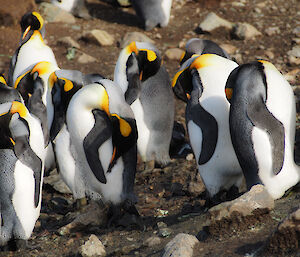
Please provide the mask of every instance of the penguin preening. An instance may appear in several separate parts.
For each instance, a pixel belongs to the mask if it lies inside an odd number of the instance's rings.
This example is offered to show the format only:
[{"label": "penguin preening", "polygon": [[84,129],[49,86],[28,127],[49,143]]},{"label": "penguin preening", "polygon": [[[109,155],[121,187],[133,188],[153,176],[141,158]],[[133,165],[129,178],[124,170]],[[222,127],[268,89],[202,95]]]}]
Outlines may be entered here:
[{"label": "penguin preening", "polygon": [[122,50],[117,61],[114,73],[114,80],[122,89],[125,95],[126,102],[130,105],[134,113],[137,125],[139,135],[137,144],[139,153],[143,161],[149,161],[154,160],[159,163],[165,165],[170,161],[169,152],[169,148],[171,139],[174,120],[174,98],[168,73],[163,65],[161,65],[161,59],[159,51],[152,44],[143,42],[132,42]]},{"label": "penguin preening", "polygon": [[231,136],[233,145],[240,164],[243,170],[248,189],[254,185],[259,183],[263,183],[270,194],[275,199],[282,197],[287,190],[299,182],[300,178],[300,168],[295,164],[294,159],[295,121],[296,117],[295,102],[293,91],[290,85],[274,65],[266,61],[257,61],[250,63],[241,65],[231,72],[226,85],[226,94],[230,104],[230,115],[229,119]]},{"label": "penguin preening", "polygon": [[150,30],[159,25],[160,27],[164,27],[168,25],[169,20],[170,16],[170,12],[172,4],[172,0],[132,0],[132,5],[138,17],[143,23],[145,30]]},{"label": "penguin preening", "polygon": [[232,59],[231,58],[226,51],[219,46],[219,45],[212,41],[207,39],[193,38],[189,40],[188,40],[185,47],[185,50],[180,60],[181,65],[187,60],[195,54],[199,55],[204,54],[215,54],[223,57],[228,59]]},{"label": "penguin preening", "polygon": [[[24,17],[28,14],[24,15],[21,22],[22,30],[23,32],[23,27],[27,27],[23,33],[21,38],[21,42],[19,46],[13,56],[10,63],[8,78],[8,84],[12,87],[15,83],[17,78],[21,75],[32,69],[34,65],[40,62],[45,61],[49,62],[57,66],[56,60],[54,55],[52,49],[44,43],[43,37],[41,31],[44,27],[42,24],[44,23],[43,18],[37,13],[33,12],[30,17],[38,17],[35,19],[33,18],[28,21]],[[24,19],[27,21],[23,23],[22,22]],[[27,23],[31,21],[33,23]]]},{"label": "penguin preening", "polygon": [[239,188],[243,178],[243,174],[234,151],[231,140],[229,130],[229,103],[227,102],[224,90],[226,81],[230,73],[238,65],[232,61],[214,54],[203,54],[205,55],[195,56],[187,60],[181,67],[179,71],[175,74],[172,85],[175,93],[179,98],[187,103],[186,108],[185,118],[191,145],[195,156],[199,172],[205,185],[211,199],[223,190],[228,190],[233,186]]},{"label": "penguin preening", "polygon": [[23,246],[25,241],[30,237],[40,212],[44,162],[44,139],[43,134],[39,120],[32,116],[23,104],[18,101],[13,101],[0,104],[1,113],[0,118],[1,135],[0,160],[0,207],[1,217],[0,244],[2,246],[6,245],[11,240],[15,241],[17,247]]}]

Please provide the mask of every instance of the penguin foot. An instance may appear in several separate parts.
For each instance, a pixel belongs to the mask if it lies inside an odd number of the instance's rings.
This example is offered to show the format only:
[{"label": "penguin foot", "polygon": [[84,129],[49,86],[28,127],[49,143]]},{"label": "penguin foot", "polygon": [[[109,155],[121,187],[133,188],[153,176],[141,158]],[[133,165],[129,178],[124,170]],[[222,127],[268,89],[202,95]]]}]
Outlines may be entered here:
[{"label": "penguin foot", "polygon": [[5,245],[0,247],[0,251],[16,251],[22,249],[27,249],[28,247],[27,240],[21,239],[12,239]]},{"label": "penguin foot", "polygon": [[87,200],[85,196],[84,198],[76,199],[76,210],[80,210],[84,208],[87,204]]}]

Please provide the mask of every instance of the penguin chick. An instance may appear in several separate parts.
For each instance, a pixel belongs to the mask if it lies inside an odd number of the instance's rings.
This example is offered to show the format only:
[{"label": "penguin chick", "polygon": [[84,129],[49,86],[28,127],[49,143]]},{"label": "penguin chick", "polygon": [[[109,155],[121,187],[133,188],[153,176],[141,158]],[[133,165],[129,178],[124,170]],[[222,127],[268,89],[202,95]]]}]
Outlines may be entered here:
[{"label": "penguin chick", "polygon": [[0,150],[0,195],[1,217],[0,245],[4,246],[11,240],[18,242],[29,239],[33,230],[35,223],[39,216],[41,204],[42,182],[43,181],[44,157],[43,134],[39,120],[32,116],[23,104],[17,101],[13,101],[0,104],[1,113],[0,118],[0,125],[2,132],[0,136],[1,147]]},{"label": "penguin chick", "polygon": [[56,6],[70,13],[71,13],[77,17],[85,19],[91,19],[91,17],[87,8],[84,0],[51,0],[51,3]]},{"label": "penguin chick", "polygon": [[172,2],[172,0],[132,0],[132,5],[138,17],[142,22],[145,30],[150,30],[157,26],[163,27],[167,26],[169,21]]},{"label": "penguin chick", "polygon": [[165,165],[170,161],[169,152],[169,148],[171,139],[174,120],[174,98],[170,82],[169,76],[164,66],[161,65],[161,59],[160,54],[156,47],[149,43],[132,42],[121,51],[115,68],[114,77],[115,82],[120,86],[125,94],[125,98],[128,104],[130,104],[136,119],[139,136],[137,144],[139,153],[144,162],[154,160],[159,163]]},{"label": "penguin chick", "polygon": [[78,90],[71,99],[67,110],[66,119],[66,124],[69,132],[69,136],[66,140],[69,146],[69,150],[73,157],[73,160],[64,160],[75,167],[73,177],[74,185],[71,189],[75,198],[83,198],[85,194],[94,199],[102,198],[105,202],[109,202],[116,206],[128,200],[133,205],[136,201],[133,190],[136,168],[136,150],[137,130],[132,110],[125,100],[121,89],[110,80],[104,79],[98,83],[90,84]]},{"label": "penguin chick", "polygon": [[181,67],[179,71],[175,74],[172,85],[178,96],[187,103],[186,107],[185,116],[190,142],[195,156],[199,172],[205,185],[211,199],[217,197],[217,194],[223,190],[228,190],[234,186],[239,188],[243,177],[242,171],[234,151],[230,137],[229,126],[229,103],[227,102],[224,90],[226,81],[230,73],[238,64],[232,61],[214,54],[203,54],[205,55],[195,56],[187,60]]},{"label": "penguin chick", "polygon": [[230,113],[229,120],[232,142],[240,164],[243,170],[248,190],[254,185],[259,183],[263,183],[270,194],[275,199],[282,197],[286,190],[297,184],[300,179],[300,170],[294,161],[295,119],[296,121],[295,101],[293,91],[290,85],[278,70],[271,63],[264,61],[255,61],[238,67],[231,73],[226,84],[226,94],[230,104]]},{"label": "penguin chick", "polygon": [[187,60],[195,54],[199,55],[206,54],[215,54],[223,57],[229,59],[231,59],[227,52],[214,42],[210,40],[197,38],[193,38],[187,41],[185,48],[185,51],[182,56],[180,60],[180,65],[181,65]]},{"label": "penguin chick", "polygon": [[[8,83],[11,87],[15,84],[16,80],[19,76],[23,74],[27,71],[32,69],[34,65],[40,62],[45,61],[49,62],[57,66],[55,57],[51,48],[45,44],[40,30],[37,26],[31,24],[27,24],[28,27],[25,30],[22,35],[21,42],[19,46],[15,52],[11,60],[9,70],[8,79]],[[42,17],[38,15],[40,23],[44,23]],[[26,20],[23,15],[22,21],[24,17],[25,21]]]}]

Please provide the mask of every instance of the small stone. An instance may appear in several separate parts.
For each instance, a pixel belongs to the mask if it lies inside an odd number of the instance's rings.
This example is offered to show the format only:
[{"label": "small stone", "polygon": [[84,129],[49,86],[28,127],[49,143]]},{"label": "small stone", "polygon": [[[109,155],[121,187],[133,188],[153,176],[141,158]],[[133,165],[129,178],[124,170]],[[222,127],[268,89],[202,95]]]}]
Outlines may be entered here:
[{"label": "small stone", "polygon": [[[295,84],[297,80],[297,76],[299,76],[300,78],[300,68],[295,68],[297,69],[294,69],[291,71],[285,74],[284,75],[285,78],[289,83],[294,84]],[[299,95],[300,97],[300,94]]]},{"label": "small stone", "polygon": [[95,29],[91,31],[86,33],[82,36],[83,39],[93,43],[97,44],[101,46],[109,46],[113,45],[114,41],[114,37],[103,30],[102,30]]},{"label": "small stone", "polygon": [[106,256],[106,253],[105,248],[102,243],[98,238],[96,235],[92,234],[89,238],[88,241],[86,241],[84,245],[81,246],[79,251],[82,256],[85,257],[101,257]]},{"label": "small stone", "polygon": [[265,31],[266,35],[271,36],[276,34],[280,34],[280,28],[278,27],[268,27]]},{"label": "small stone", "polygon": [[237,47],[233,46],[235,45],[227,44],[221,44],[220,47],[226,51],[229,55],[235,54],[237,51]]},{"label": "small stone", "polygon": [[192,257],[193,255],[193,249],[195,245],[199,242],[197,238],[195,236],[187,234],[181,233],[175,236],[165,247],[164,250],[162,257]]},{"label": "small stone", "polygon": [[65,46],[67,48],[71,47],[75,48],[80,49],[80,45],[73,39],[69,36],[68,36],[58,39],[57,44],[60,45]]},{"label": "small stone", "polygon": [[126,33],[123,39],[122,39],[120,43],[120,47],[123,48],[125,47],[133,41],[142,42],[148,42],[154,44],[155,42],[147,36],[144,34],[140,32],[130,32]]},{"label": "small stone", "polygon": [[293,37],[292,42],[298,45],[300,45],[300,38],[294,38]]},{"label": "small stone", "polygon": [[199,27],[200,30],[204,32],[211,32],[215,29],[218,28],[223,27],[230,30],[233,26],[233,23],[226,20],[220,17],[214,13],[212,12],[210,12],[200,24]]},{"label": "small stone", "polygon": [[164,237],[169,237],[171,235],[172,231],[170,228],[161,228],[163,229],[159,229],[159,236]]},{"label": "small stone", "polygon": [[192,161],[194,159],[194,155],[191,153],[187,155],[186,158],[187,161]]},{"label": "small stone", "polygon": [[93,62],[97,62],[97,59],[87,54],[83,53],[78,57],[78,60],[77,61],[82,64],[93,63]]},{"label": "small stone", "polygon": [[292,50],[288,51],[288,56],[290,64],[295,65],[300,65],[300,45],[297,45],[293,47]]},{"label": "small stone", "polygon": [[246,23],[238,23],[233,27],[232,32],[232,37],[241,40],[246,40],[253,39],[257,36],[263,35],[255,28],[255,27],[250,24]]},{"label": "small stone", "polygon": [[296,26],[298,27],[294,28],[292,32],[294,33],[292,34],[294,34],[298,37],[300,37],[300,26]]},{"label": "small stone", "polygon": [[60,8],[49,3],[44,2],[40,4],[41,15],[42,15],[44,19],[51,23],[53,22],[61,23],[65,23],[72,24],[76,22],[76,20],[74,16],[70,13],[65,11]]},{"label": "small stone", "polygon": [[145,240],[147,241],[144,242],[144,246],[151,247],[156,246],[154,245],[159,245],[161,243],[161,239],[157,236],[153,236],[151,237]]},{"label": "small stone", "polygon": [[56,191],[61,193],[64,194],[70,194],[72,193],[68,186],[64,183],[59,174],[57,174],[57,170],[56,169],[52,171],[51,171],[49,175],[50,176],[45,177],[43,181],[44,181],[43,183],[51,185]]},{"label": "small stone", "polygon": [[127,7],[131,6],[131,1],[129,0],[117,0],[118,4],[123,7]]},{"label": "small stone", "polygon": [[189,182],[188,187],[188,191],[191,195],[196,196],[197,196],[204,192],[205,190],[205,186],[203,182],[199,173],[198,171],[196,177],[193,181]]},{"label": "small stone", "polygon": [[179,61],[184,51],[178,48],[172,48],[168,49],[165,53],[166,56],[168,58],[166,59],[173,60]]},{"label": "small stone", "polygon": [[266,49],[265,54],[269,60],[275,59],[274,58],[275,56],[273,52],[269,50],[267,50]]}]

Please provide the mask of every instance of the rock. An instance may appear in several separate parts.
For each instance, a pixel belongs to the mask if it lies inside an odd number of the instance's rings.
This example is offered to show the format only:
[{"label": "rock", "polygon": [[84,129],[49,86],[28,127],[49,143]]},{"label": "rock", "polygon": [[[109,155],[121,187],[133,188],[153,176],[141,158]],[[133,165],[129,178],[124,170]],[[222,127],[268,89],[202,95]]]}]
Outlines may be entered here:
[{"label": "rock", "polygon": [[281,255],[285,253],[289,253],[289,256],[295,256],[291,253],[299,251],[300,245],[299,237],[300,229],[300,205],[297,210],[288,215],[278,226],[276,230],[270,237],[267,241],[265,248],[265,251],[268,253],[276,254]]},{"label": "rock", "polygon": [[294,38],[293,37],[292,42],[298,45],[300,45],[300,38]]},{"label": "rock", "polygon": [[65,36],[65,37],[58,39],[57,44],[60,45],[67,47],[65,48],[73,47],[79,49],[80,49],[80,45],[73,39],[69,36]]},{"label": "rock", "polygon": [[230,22],[220,17],[214,13],[212,12],[210,12],[201,23],[200,22],[199,29],[203,32],[211,32],[215,29],[218,28],[223,27],[230,30],[231,29],[233,28],[233,23]]},{"label": "rock", "polygon": [[96,235],[92,234],[86,242],[81,246],[79,251],[82,256],[85,257],[101,257],[106,256],[106,253],[105,248],[102,243],[98,238]]},{"label": "rock", "polygon": [[239,64],[242,64],[243,62],[243,55],[239,53],[235,54],[230,56]]},{"label": "rock", "polygon": [[[296,83],[297,79],[297,76],[300,76],[300,68],[295,68],[297,69],[294,69],[291,71],[285,74],[284,75],[285,79],[287,79],[289,83],[293,84]],[[299,96],[300,98],[300,93]]]},{"label": "rock", "polygon": [[188,192],[193,196],[197,196],[204,192],[205,190],[205,186],[203,182],[199,173],[198,171],[194,179],[195,180],[190,181],[188,185]]},{"label": "rock", "polygon": [[127,7],[131,6],[131,1],[129,0],[117,0],[118,4],[123,7]]},{"label": "rock", "polygon": [[85,209],[83,213],[79,214],[72,222],[64,226],[59,229],[59,234],[62,235],[66,235],[70,234],[73,230],[78,230],[85,227],[89,225],[100,226],[106,224],[107,220],[107,208],[94,201],[92,201]]},{"label": "rock", "polygon": [[171,229],[167,227],[167,225],[163,222],[159,222],[157,223],[158,231],[159,236],[163,237],[167,237],[171,235],[172,231]]},{"label": "rock", "polygon": [[255,28],[255,27],[250,24],[246,23],[236,23],[232,30],[232,37],[236,39],[242,40],[246,40],[253,39],[257,36],[263,35]]},{"label": "rock", "polygon": [[263,185],[254,185],[249,192],[247,192],[238,198],[234,200],[222,203],[209,209],[210,219],[214,221],[218,221],[224,218],[230,218],[233,213],[237,213],[241,215],[241,216],[245,216],[252,215],[255,210],[261,209],[265,209],[269,211],[274,208],[274,200],[269,194]]},{"label": "rock", "polygon": [[193,255],[193,249],[195,245],[195,244],[199,242],[197,238],[195,236],[187,234],[181,233],[175,236],[165,247],[164,250],[162,257],[192,257]]},{"label": "rock", "polygon": [[186,158],[187,161],[192,161],[194,159],[194,155],[191,153],[187,155]]},{"label": "rock", "polygon": [[300,65],[300,45],[297,45],[293,47],[292,50],[288,51],[288,56],[290,64],[295,65]]},{"label": "rock", "polygon": [[237,51],[237,47],[233,46],[235,45],[227,44],[221,44],[220,47],[226,51],[229,55],[235,54]]},{"label": "rock", "polygon": [[184,52],[184,51],[178,48],[171,48],[167,50],[166,50],[165,54],[168,59],[170,60],[174,60],[179,61],[181,57]]},{"label": "rock", "polygon": [[265,31],[266,35],[271,36],[276,34],[280,34],[280,28],[278,27],[268,27]]},{"label": "rock", "polygon": [[10,1],[4,0],[0,0],[0,25],[3,26],[11,26],[19,24],[19,22],[24,14],[30,11],[38,9],[34,0],[23,0],[21,4],[19,0],[8,0]]},{"label": "rock", "polygon": [[125,47],[133,41],[144,42],[148,42],[154,44],[155,42],[147,36],[144,34],[140,32],[127,32],[124,37],[121,41],[120,43],[120,47],[123,48]]},{"label": "rock", "polygon": [[39,7],[40,7],[41,14],[45,19],[46,20],[51,23],[57,22],[58,23],[65,23],[72,24],[76,22],[75,17],[70,13],[65,11],[60,8],[49,3],[44,2],[42,3],[41,3]]},{"label": "rock", "polygon": [[44,177],[44,183],[47,184],[51,185],[55,190],[63,194],[69,194],[73,193],[71,191],[65,183],[64,183],[59,174],[57,174],[57,170],[56,169],[52,171],[51,171],[49,175],[50,176]]},{"label": "rock", "polygon": [[267,59],[271,60],[274,59],[275,56],[273,52],[269,50],[267,50],[266,49],[265,54],[267,57]]},{"label": "rock", "polygon": [[113,45],[114,41],[114,37],[103,30],[101,30],[95,29],[91,31],[86,33],[82,36],[82,39],[95,44],[102,46],[109,46]]},{"label": "rock", "polygon": [[292,34],[294,34],[298,37],[300,37],[300,26],[296,26],[298,27],[294,28],[292,32],[294,33]]},{"label": "rock", "polygon": [[144,246],[151,247],[156,246],[154,245],[159,245],[161,243],[161,239],[157,236],[153,236],[151,237],[145,240],[147,241],[144,242]]},{"label": "rock", "polygon": [[87,54],[83,53],[78,57],[77,61],[82,64],[92,63],[93,62],[97,62],[97,59]]}]

